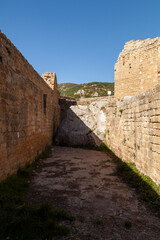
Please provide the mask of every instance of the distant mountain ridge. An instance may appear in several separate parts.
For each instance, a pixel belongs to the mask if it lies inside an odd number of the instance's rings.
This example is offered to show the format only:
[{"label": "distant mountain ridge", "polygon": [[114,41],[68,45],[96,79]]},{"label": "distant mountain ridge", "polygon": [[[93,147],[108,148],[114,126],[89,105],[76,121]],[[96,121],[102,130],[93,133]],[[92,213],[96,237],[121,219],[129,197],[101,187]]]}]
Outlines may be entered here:
[{"label": "distant mountain ridge", "polygon": [[78,84],[70,83],[66,83],[58,84],[58,89],[60,93],[61,96],[66,96],[78,98],[83,97],[85,98],[102,96],[106,96],[108,95],[108,91],[111,91],[111,95],[114,95],[114,83],[102,82],[90,82],[92,83]]}]

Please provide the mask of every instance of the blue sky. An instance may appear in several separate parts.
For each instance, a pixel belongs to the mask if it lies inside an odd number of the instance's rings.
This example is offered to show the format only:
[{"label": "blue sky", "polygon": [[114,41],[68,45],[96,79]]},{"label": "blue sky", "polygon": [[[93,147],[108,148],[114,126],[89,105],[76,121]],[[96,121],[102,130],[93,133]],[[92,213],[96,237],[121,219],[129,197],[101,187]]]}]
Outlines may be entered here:
[{"label": "blue sky", "polygon": [[68,82],[81,83],[96,81],[109,82],[114,82],[114,64],[116,63],[119,53],[123,48],[126,41],[150,38],[160,36],[160,0],[154,0],[150,1],[146,0],[136,0],[132,1],[120,0],[47,0],[44,1],[40,0],[1,0],[0,9],[0,28],[21,52],[40,75],[45,72],[56,72],[58,79],[58,83]]}]

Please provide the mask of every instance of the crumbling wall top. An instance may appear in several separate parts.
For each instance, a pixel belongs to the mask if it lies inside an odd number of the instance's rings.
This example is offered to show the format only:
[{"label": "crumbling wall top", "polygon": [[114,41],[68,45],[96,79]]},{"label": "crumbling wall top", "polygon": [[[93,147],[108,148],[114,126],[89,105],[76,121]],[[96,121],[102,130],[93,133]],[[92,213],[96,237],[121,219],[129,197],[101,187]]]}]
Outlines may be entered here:
[{"label": "crumbling wall top", "polygon": [[150,38],[143,40],[132,40],[128,42],[125,43],[124,48],[120,54],[118,59],[123,56],[127,54],[132,52],[132,51],[136,52],[134,51],[140,51],[146,49],[146,50],[150,48],[157,47],[155,46],[160,46],[160,37],[155,37],[157,38],[150,39]]},{"label": "crumbling wall top", "polygon": [[123,50],[119,55],[118,59],[115,65],[115,96],[120,99],[126,96],[134,96],[151,88],[160,82],[160,37],[157,37],[153,39],[149,38],[145,40],[139,40],[135,41],[133,40],[126,43]]},{"label": "crumbling wall top", "polygon": [[57,78],[56,73],[48,72],[44,72],[46,73],[42,74],[42,77],[45,81],[52,89],[53,90],[57,90]]}]

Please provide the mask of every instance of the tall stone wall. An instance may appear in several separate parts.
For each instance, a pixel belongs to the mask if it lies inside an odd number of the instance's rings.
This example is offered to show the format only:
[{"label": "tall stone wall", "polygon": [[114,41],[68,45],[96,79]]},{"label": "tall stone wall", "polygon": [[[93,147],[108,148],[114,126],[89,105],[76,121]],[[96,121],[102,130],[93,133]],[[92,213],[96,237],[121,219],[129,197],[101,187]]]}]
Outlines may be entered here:
[{"label": "tall stone wall", "polygon": [[76,106],[72,106],[68,111],[66,118],[62,121],[58,132],[57,139],[60,143],[72,145],[83,145],[87,144],[94,145],[99,145],[103,142],[106,141],[109,146],[117,156],[125,161],[134,163],[139,170],[139,171],[150,177],[155,183],[160,184],[160,83],[153,88],[145,92],[133,97],[129,97],[122,100],[118,100],[114,97],[96,98],[79,101]]},{"label": "tall stone wall", "polygon": [[53,90],[49,86],[39,75],[10,41],[6,37],[3,33],[0,32],[0,181],[9,175],[16,172],[18,168],[23,166],[28,162],[32,162],[38,154],[42,152],[46,145],[52,144],[52,137],[56,130],[60,117],[60,109],[58,103],[56,86]]},{"label": "tall stone wall", "polygon": [[115,65],[115,96],[121,100],[124,96],[133,96],[145,91],[151,88],[160,82],[160,37],[156,37],[158,38],[144,40],[132,41],[126,43],[122,52],[121,52]]},{"label": "tall stone wall", "polygon": [[[61,145],[76,146],[88,145],[93,146],[101,145],[105,141],[106,133],[106,115],[104,111],[106,105],[110,102],[111,104],[117,100],[113,97],[102,97],[98,98],[92,98],[82,99],[75,104],[74,101],[70,107],[70,109],[68,104],[65,110],[65,114],[63,115],[63,119],[58,128],[56,139],[56,143]],[[61,102],[63,109],[64,107],[63,101]]]},{"label": "tall stone wall", "polygon": [[134,162],[136,166],[140,171],[148,176],[155,182],[159,185],[160,183],[160,83],[153,88],[134,97],[118,101],[111,107],[106,107],[107,124],[106,133],[106,140],[108,144],[117,156],[128,162]]}]

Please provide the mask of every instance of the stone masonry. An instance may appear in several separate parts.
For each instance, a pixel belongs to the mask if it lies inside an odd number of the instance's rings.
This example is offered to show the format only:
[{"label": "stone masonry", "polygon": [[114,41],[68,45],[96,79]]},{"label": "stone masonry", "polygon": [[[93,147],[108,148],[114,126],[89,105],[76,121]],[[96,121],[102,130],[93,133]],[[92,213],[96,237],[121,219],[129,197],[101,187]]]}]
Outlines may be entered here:
[{"label": "stone masonry", "polygon": [[[160,44],[160,38],[156,38],[143,41],[133,41],[126,44],[125,48],[120,55],[115,67],[115,91],[116,97],[107,97],[81,100],[69,108],[63,115],[62,121],[58,129],[56,137],[56,142],[68,145],[99,145],[105,141],[117,156],[128,162],[134,162],[137,168],[143,173],[149,176],[155,182],[159,185],[160,183],[160,84],[158,84],[160,72],[159,64]],[[32,162],[38,154],[44,150],[45,146],[52,143],[52,139],[60,122],[59,94],[57,90],[57,82],[55,73],[44,73],[42,79],[33,68],[10,41],[0,31],[0,181],[9,175],[16,172],[18,168],[23,166],[28,162]],[[136,95],[136,96],[122,98],[129,95]]]},{"label": "stone masonry", "polygon": [[56,73],[49,72],[45,72],[47,73],[42,74],[42,77],[45,81],[50,87],[52,90],[54,94],[53,95],[52,101],[53,107],[53,139],[56,133],[57,128],[60,122],[60,112],[59,99],[59,95],[57,83],[57,78]]},{"label": "stone masonry", "polygon": [[72,146],[90,145],[93,146],[101,145],[105,140],[106,134],[106,115],[104,111],[103,110],[108,102],[116,101],[114,97],[102,97],[98,98],[89,98],[85,99],[85,98],[78,101],[76,105],[73,104],[70,108],[67,109],[64,119],[63,119],[58,128],[57,134],[56,137],[56,143],[63,145]]},{"label": "stone masonry", "polygon": [[141,172],[148,176],[158,185],[160,184],[160,109],[160,83],[153,88],[134,97],[129,97],[122,100],[118,100],[114,97],[110,97],[87,99],[79,101],[76,106],[72,106],[68,111],[66,118],[62,121],[58,130],[58,134],[57,139],[60,143],[72,146],[73,145],[83,145],[87,144],[92,145],[99,145],[105,141],[115,154],[123,160],[129,162],[133,162],[139,170]]},{"label": "stone masonry", "polygon": [[135,41],[133,40],[125,44],[124,48],[120,54],[117,61],[115,65],[115,96],[120,99],[126,96],[133,96],[145,91],[151,88],[160,82],[160,37],[156,37],[158,38],[142,40]]},{"label": "stone masonry", "polygon": [[0,32],[0,180],[4,179],[9,175],[16,172],[18,168],[23,166],[28,162],[34,161],[35,157],[43,151],[47,145],[51,145],[53,135],[55,132],[60,120],[60,110],[58,102],[58,98],[56,77],[53,73],[54,79],[50,78],[50,86],[45,82],[33,68],[5,35]]},{"label": "stone masonry", "polygon": [[136,96],[116,102],[115,105],[111,106],[106,105],[107,126],[106,129],[106,140],[111,149],[115,152],[116,155],[125,161],[135,163],[136,167],[143,173],[151,178],[155,182],[160,186],[160,83],[151,89]]}]

